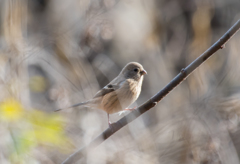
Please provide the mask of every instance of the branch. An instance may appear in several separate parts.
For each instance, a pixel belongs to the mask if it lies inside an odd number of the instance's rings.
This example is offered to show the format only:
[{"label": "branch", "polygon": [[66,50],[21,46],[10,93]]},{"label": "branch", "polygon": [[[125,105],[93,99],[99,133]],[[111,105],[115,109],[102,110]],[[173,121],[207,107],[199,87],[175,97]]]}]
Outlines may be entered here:
[{"label": "branch", "polygon": [[81,157],[86,150],[89,149],[93,148],[97,146],[116,132],[126,125],[134,120],[141,115],[147,111],[152,108],[161,100],[171,91],[183,81],[198,67],[203,63],[217,51],[220,49],[224,48],[224,46],[229,39],[239,30],[240,26],[240,20],[238,20],[219,40],[208,49],[201,55],[185,68],[182,69],[178,75],[159,92],[151,98],[146,102],[140,106],[135,110],[124,117],[122,118],[118,121],[114,123],[114,128],[110,129],[110,128],[107,129],[86,146],[80,149],[65,160],[62,164],[71,164],[77,162]]}]

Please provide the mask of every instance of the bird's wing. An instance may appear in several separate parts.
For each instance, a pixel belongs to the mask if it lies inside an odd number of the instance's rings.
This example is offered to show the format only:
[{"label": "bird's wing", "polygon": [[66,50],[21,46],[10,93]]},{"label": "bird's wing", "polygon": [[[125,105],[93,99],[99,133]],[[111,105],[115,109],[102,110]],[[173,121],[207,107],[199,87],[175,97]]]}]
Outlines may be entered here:
[{"label": "bird's wing", "polygon": [[125,79],[119,80],[119,78],[116,78],[107,85],[96,93],[96,94],[93,98],[93,99],[98,97],[103,96],[114,91],[115,91],[121,87],[124,82],[125,81],[126,81]]}]

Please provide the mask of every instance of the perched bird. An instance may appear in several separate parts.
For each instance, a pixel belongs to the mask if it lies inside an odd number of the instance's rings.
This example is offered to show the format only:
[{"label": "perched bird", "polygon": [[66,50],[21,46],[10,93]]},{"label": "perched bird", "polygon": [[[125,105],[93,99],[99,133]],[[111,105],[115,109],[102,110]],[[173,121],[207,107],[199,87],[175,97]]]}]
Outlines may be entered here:
[{"label": "perched bird", "polygon": [[[101,109],[107,112],[109,127],[111,124],[109,120],[109,114],[116,113],[124,110],[134,102],[136,101],[140,94],[143,80],[143,75],[147,74],[142,65],[136,62],[130,62],[124,67],[118,76],[114,79],[107,85],[96,93],[96,95],[91,99],[85,102],[79,103],[63,109],[65,109],[80,106],[84,106],[94,108]],[[57,111],[61,110],[62,109],[58,109]]]}]

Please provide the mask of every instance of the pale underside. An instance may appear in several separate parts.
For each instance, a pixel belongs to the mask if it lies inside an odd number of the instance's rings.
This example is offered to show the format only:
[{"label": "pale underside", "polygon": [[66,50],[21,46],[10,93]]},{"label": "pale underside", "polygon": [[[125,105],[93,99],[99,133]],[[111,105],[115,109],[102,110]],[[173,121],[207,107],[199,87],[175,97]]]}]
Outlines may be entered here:
[{"label": "pale underside", "polygon": [[123,110],[129,106],[134,102],[136,101],[139,96],[141,91],[141,87],[143,79],[143,77],[141,77],[141,78],[138,82],[132,79],[128,79],[124,81],[118,89],[111,91],[108,93],[102,96],[96,97],[91,100],[90,99],[91,103],[86,104],[86,106],[96,108],[101,109],[105,111],[109,114],[111,114],[119,112]]}]

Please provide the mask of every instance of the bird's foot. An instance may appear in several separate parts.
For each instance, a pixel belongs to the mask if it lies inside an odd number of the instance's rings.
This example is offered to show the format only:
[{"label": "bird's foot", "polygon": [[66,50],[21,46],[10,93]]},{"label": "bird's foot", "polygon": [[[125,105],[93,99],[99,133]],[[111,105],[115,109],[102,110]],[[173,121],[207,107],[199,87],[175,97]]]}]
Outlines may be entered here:
[{"label": "bird's foot", "polygon": [[123,115],[126,111],[124,110],[119,112],[118,113],[119,116]]},{"label": "bird's foot", "polygon": [[108,125],[109,125],[109,129],[111,129],[112,133],[114,130],[115,132],[117,128],[117,124],[115,123],[111,123],[109,120]]},{"label": "bird's foot", "polygon": [[127,112],[128,111],[133,111],[138,107],[133,107],[135,108],[127,108],[122,111],[118,112],[119,116],[120,116]]},{"label": "bird's foot", "polygon": [[134,111],[137,107],[136,106],[132,108],[127,108],[123,110],[125,111]]}]

